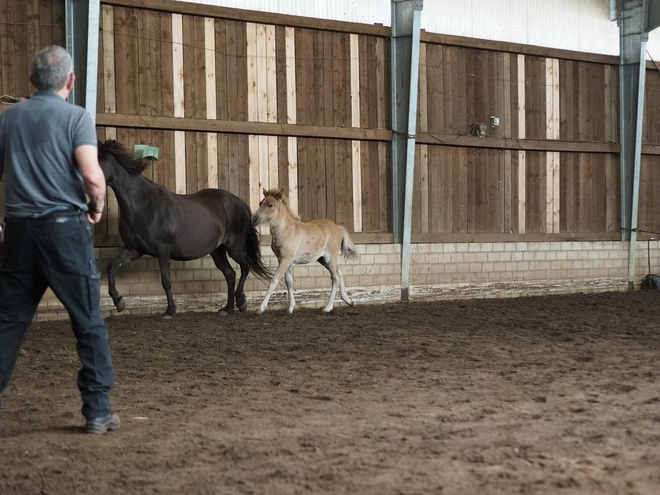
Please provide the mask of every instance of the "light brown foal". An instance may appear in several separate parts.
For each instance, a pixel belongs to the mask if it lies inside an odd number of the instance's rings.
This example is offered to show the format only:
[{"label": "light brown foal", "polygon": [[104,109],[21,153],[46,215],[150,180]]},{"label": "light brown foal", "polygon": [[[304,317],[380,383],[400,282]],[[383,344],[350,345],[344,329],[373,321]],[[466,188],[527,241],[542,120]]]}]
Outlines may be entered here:
[{"label": "light brown foal", "polygon": [[320,219],[304,223],[292,212],[284,195],[282,189],[263,189],[264,199],[260,202],[259,209],[253,214],[253,225],[268,224],[271,230],[273,251],[279,263],[275,273],[269,284],[266,295],[257,311],[257,315],[263,313],[273,292],[282,276],[285,275],[289,303],[288,312],[292,312],[295,306],[293,287],[293,266],[311,263],[317,261],[331,273],[332,287],[329,302],[322,311],[327,312],[332,311],[337,290],[339,288],[341,299],[351,307],[353,302],[346,293],[342,272],[337,262],[340,253],[347,258],[357,258],[357,253],[346,229],[327,219]]}]

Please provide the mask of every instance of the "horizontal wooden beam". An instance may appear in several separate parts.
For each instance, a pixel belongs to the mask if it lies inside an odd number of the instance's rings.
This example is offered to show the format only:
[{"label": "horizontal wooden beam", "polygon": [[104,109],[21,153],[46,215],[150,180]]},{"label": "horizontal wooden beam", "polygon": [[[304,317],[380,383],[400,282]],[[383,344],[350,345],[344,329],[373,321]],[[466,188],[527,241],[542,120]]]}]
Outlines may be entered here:
[{"label": "horizontal wooden beam", "polygon": [[[598,241],[620,241],[622,236],[618,233],[545,233],[503,234],[491,234],[487,233],[471,234],[452,233],[448,234],[429,233],[427,234],[413,234],[411,240],[413,244],[434,243],[475,243],[506,242],[538,242],[585,241],[589,242]],[[394,244],[394,236],[390,233],[352,233],[351,238],[355,244]],[[124,244],[119,235],[112,235],[96,234],[94,241],[95,247],[122,247]],[[271,235],[265,235],[260,237],[260,245],[265,246],[270,246],[271,240]]]},{"label": "horizontal wooden beam", "polygon": [[322,138],[370,141],[392,141],[392,131],[384,129],[369,129],[349,127],[331,127],[278,123],[256,122],[232,121],[168,117],[102,113],[97,113],[96,122],[98,126],[186,131],[228,133]]},{"label": "horizontal wooden beam", "polygon": [[[352,233],[351,236],[352,241],[356,244],[390,244],[394,243],[394,238],[393,234],[380,232],[374,233]],[[94,238],[94,243],[95,247],[122,247],[124,244],[121,238],[118,234],[96,234]],[[270,246],[272,237],[269,235],[264,235],[260,237],[260,244],[263,246]]]},{"label": "horizontal wooden beam", "polygon": [[476,233],[472,234],[464,233],[452,233],[446,234],[430,233],[428,234],[412,234],[412,243],[429,243],[452,242],[465,243],[502,242],[537,242],[544,241],[548,242],[569,241],[617,241],[621,240],[621,233],[518,233],[506,234]]},{"label": "horizontal wooden beam", "polygon": [[583,142],[552,140],[515,139],[454,135],[442,135],[427,133],[418,133],[416,140],[417,144],[487,148],[534,151],[573,152],[606,153],[620,153],[620,144],[611,142]]},{"label": "horizontal wooden beam", "polygon": [[442,34],[430,33],[423,30],[421,34],[421,41],[430,43],[488,50],[535,56],[596,63],[618,66],[619,62],[619,56],[606,55],[529,45],[516,43],[473,38]]},{"label": "horizontal wooden beam", "polygon": [[361,34],[385,37],[391,37],[391,28],[381,25],[377,25],[320,19],[307,17],[263,12],[169,0],[104,0],[102,4],[182,14],[267,24],[330,31]]}]

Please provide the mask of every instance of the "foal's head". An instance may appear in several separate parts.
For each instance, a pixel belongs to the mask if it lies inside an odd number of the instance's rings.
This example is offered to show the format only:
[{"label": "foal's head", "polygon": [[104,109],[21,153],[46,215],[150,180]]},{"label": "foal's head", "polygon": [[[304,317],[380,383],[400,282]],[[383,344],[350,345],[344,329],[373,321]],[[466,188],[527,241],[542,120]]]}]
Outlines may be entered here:
[{"label": "foal's head", "polygon": [[257,226],[263,223],[269,223],[276,220],[279,214],[285,211],[291,214],[288,206],[288,202],[284,194],[283,190],[279,188],[269,190],[263,189],[264,199],[259,203],[259,207],[253,216],[253,225]]},{"label": "foal's head", "polygon": [[99,162],[104,173],[107,182],[111,185],[115,177],[118,165],[122,167],[130,176],[138,176],[144,171],[146,164],[144,160],[139,160],[121,144],[115,140],[108,140],[104,142],[98,141],[98,154]]}]

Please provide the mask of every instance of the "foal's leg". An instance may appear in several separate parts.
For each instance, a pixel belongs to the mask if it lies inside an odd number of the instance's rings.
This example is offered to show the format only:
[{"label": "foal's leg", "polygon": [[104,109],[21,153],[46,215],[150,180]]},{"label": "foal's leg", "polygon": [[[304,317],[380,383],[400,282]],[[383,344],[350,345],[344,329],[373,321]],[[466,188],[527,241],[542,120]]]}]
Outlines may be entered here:
[{"label": "foal's leg", "polygon": [[347,294],[345,288],[342,269],[338,264],[337,266],[337,270],[339,278],[339,286],[341,298],[346,304],[350,306],[354,306],[354,303]]},{"label": "foal's leg", "polygon": [[285,273],[285,280],[287,288],[289,304],[288,309],[288,313],[292,313],[294,309],[295,305],[294,293],[293,288],[293,265],[290,265]]},{"label": "foal's leg", "polygon": [[325,312],[329,312],[333,310],[334,302],[339,283],[339,278],[337,272],[337,266],[336,261],[332,260],[328,260],[324,257],[320,257],[317,261],[322,265],[330,272],[332,284],[332,287],[329,300],[327,306],[321,311]]},{"label": "foal's leg", "polygon": [[235,271],[231,266],[227,258],[227,251],[225,246],[221,246],[211,253],[211,256],[216,266],[223,274],[226,280],[228,288],[227,301],[225,307],[219,310],[219,314],[228,315],[234,313],[235,282]]},{"label": "foal's leg", "polygon": [[274,291],[278,283],[282,276],[287,270],[290,266],[293,258],[283,258],[279,260],[279,263],[274,275],[269,284],[267,292],[260,306],[255,313],[262,314],[265,310],[268,304],[268,302]]},{"label": "foal's leg", "polygon": [[110,261],[107,267],[109,296],[110,295],[119,313],[125,309],[125,302],[122,296],[119,296],[115,283],[115,274],[118,268],[122,266],[140,258],[143,255],[137,251],[124,246],[113,260]]}]

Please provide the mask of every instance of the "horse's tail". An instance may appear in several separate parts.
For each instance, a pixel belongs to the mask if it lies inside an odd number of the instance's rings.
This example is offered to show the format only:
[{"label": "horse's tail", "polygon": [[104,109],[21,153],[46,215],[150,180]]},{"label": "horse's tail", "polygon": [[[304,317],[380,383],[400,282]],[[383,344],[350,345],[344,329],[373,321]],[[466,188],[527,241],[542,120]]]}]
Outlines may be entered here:
[{"label": "horse's tail", "polygon": [[340,226],[341,234],[342,232],[341,252],[342,256],[349,259],[358,259],[358,254],[354,244],[350,238],[348,231],[344,227]]},{"label": "horse's tail", "polygon": [[261,278],[268,281],[272,278],[273,274],[266,266],[264,263],[260,247],[260,242],[258,233],[256,229],[252,224],[252,220],[249,216],[246,232],[246,239],[245,250],[249,263],[250,271]]}]

